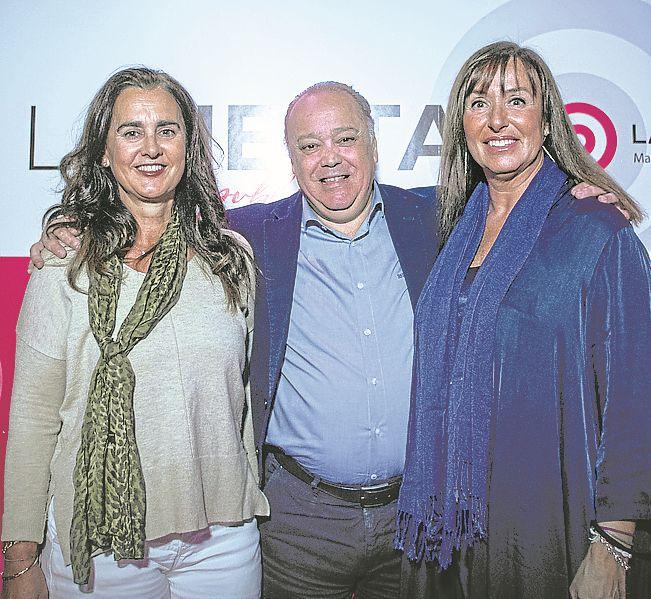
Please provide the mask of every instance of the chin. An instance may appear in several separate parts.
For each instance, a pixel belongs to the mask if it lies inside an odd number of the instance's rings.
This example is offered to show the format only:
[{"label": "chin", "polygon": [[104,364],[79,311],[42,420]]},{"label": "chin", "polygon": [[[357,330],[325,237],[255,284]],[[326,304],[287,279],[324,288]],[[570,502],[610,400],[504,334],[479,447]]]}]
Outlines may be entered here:
[{"label": "chin", "polygon": [[483,167],[482,167],[484,171],[488,171],[492,173],[493,176],[504,176],[515,175],[523,171],[522,164],[512,165],[507,165],[503,164],[497,165],[494,164],[492,165],[489,164]]},{"label": "chin", "polygon": [[355,207],[353,204],[346,202],[340,203],[331,203],[328,205],[324,205],[328,211],[337,212],[346,212],[351,210]]},{"label": "chin", "polygon": [[174,198],[174,194],[166,191],[164,192],[144,192],[140,195],[141,201],[152,203],[162,203]]}]

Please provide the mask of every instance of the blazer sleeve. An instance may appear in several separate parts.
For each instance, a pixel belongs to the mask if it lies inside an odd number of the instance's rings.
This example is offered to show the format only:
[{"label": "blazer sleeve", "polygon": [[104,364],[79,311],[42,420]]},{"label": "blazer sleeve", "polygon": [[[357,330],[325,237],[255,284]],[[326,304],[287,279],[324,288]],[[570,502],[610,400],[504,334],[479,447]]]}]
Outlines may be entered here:
[{"label": "blazer sleeve", "polygon": [[651,371],[649,359],[651,355],[651,279],[648,253],[629,225],[614,235],[605,247],[595,269],[586,297],[587,338],[591,351],[593,375],[596,387],[600,422],[596,468],[596,489],[595,504],[597,521],[651,518],[651,402]]}]

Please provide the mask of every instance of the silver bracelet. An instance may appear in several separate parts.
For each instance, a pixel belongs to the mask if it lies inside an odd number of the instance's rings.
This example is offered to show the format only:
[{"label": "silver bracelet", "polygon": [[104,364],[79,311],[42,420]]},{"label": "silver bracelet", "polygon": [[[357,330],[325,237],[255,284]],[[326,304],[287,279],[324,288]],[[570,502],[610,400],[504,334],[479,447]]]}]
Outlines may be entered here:
[{"label": "silver bracelet", "polygon": [[597,542],[602,543],[607,551],[612,556],[619,566],[620,566],[626,571],[630,570],[629,560],[632,556],[632,554],[619,548],[614,546],[603,537],[599,533],[594,527],[590,527],[589,532],[589,540],[591,544]]},{"label": "silver bracelet", "polygon": [[30,570],[34,566],[38,563],[39,559],[39,555],[37,554],[29,565],[21,570],[11,575],[5,575],[3,570],[1,575],[2,581],[5,582],[16,579],[24,574]]}]

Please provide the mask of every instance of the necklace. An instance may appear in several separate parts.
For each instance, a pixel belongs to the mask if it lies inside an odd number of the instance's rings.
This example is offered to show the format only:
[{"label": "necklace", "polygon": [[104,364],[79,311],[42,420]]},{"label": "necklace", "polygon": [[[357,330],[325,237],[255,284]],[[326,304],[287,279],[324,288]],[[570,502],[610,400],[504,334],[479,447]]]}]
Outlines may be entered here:
[{"label": "necklace", "polygon": [[151,248],[142,249],[135,246],[131,247],[131,252],[137,252],[137,255],[131,259],[136,259],[136,260],[141,258],[151,250]]}]

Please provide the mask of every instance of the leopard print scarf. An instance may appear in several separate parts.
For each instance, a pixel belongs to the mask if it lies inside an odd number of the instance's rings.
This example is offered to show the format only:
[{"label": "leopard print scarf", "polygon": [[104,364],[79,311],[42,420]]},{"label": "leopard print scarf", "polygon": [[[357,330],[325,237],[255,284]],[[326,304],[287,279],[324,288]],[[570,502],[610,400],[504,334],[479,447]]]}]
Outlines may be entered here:
[{"label": "leopard print scarf", "polygon": [[128,354],[139,341],[145,338],[178,301],[187,268],[187,245],[181,230],[178,213],[175,211],[153,255],[150,267],[139,290],[134,304],[113,340],[123,267],[120,257],[114,255],[106,262],[106,272],[90,274],[88,301],[90,326],[101,352],[91,380],[81,434],[81,444],[77,455],[73,478],[74,488],[73,516],[71,528],[71,557],[74,579],[77,584],[86,584],[89,580],[92,555],[111,550],[115,559],[144,559],[146,497],[144,480],[136,443],[133,398],[136,379]]}]

